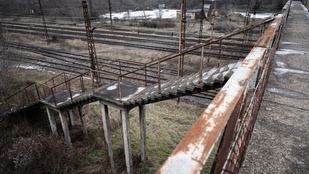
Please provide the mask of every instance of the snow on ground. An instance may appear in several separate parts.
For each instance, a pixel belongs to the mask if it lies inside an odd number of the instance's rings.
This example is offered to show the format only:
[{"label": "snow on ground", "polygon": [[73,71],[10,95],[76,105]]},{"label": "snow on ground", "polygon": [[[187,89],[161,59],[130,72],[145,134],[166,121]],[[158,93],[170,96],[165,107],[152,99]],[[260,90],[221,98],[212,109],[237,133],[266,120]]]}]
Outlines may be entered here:
[{"label": "snow on ground", "polygon": [[[253,15],[253,13],[250,13],[250,17],[253,18],[266,18],[271,16],[275,14],[273,13],[256,13],[256,15]],[[236,12],[234,13],[238,13],[244,16],[246,16],[246,13],[244,12]]]},{"label": "snow on ground", "polygon": [[[132,19],[139,18],[137,19],[150,18],[152,19],[159,18],[160,11],[157,9],[155,10],[137,11],[122,12],[116,13],[112,13],[112,18],[115,19],[115,18],[122,19]],[[161,14],[162,14],[162,18],[167,19],[176,18],[177,14],[177,11],[180,11],[176,9],[162,9]],[[250,16],[253,18],[266,18],[271,16],[275,14],[273,13],[258,13],[255,15],[254,16],[251,12]],[[109,18],[111,14],[107,13],[105,14],[100,16],[100,17],[105,18]],[[234,13],[238,13],[244,16],[247,14],[244,12],[236,12]]]},{"label": "snow on ground", "polygon": [[[112,13],[112,18],[115,19],[115,18],[122,19],[128,19],[140,18],[138,19],[146,18],[150,18],[152,19],[159,18],[160,11],[157,8],[156,10],[136,11],[122,12],[116,13]],[[162,9],[161,14],[162,14],[162,18],[166,19],[169,18],[176,18],[177,10],[175,9]],[[111,17],[110,16],[108,12],[107,14],[102,15],[99,17],[107,18]]]}]

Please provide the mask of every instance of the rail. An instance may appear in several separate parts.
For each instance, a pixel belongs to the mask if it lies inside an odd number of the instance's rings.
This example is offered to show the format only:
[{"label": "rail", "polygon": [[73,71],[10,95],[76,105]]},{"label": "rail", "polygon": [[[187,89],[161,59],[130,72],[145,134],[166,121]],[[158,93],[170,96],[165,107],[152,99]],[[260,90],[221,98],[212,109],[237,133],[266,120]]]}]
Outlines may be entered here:
[{"label": "rail", "polygon": [[250,136],[252,131],[259,107],[270,72],[274,56],[280,40],[282,29],[287,19],[290,10],[291,0],[289,0],[283,10],[282,14],[277,15],[273,21],[240,66],[228,81],[215,98],[200,117],[161,167],[157,173],[199,173],[208,159],[217,141],[221,142],[220,143],[212,168],[211,173],[238,173],[241,165]]}]

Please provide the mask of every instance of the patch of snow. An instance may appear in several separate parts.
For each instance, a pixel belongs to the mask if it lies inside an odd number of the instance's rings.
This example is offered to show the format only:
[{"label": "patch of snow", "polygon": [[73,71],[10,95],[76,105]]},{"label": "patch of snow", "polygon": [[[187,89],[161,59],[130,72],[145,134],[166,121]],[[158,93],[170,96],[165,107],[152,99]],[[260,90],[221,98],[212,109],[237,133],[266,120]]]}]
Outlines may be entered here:
[{"label": "patch of snow", "polygon": [[294,91],[284,89],[276,88],[268,88],[267,90],[272,93],[278,94],[278,95],[291,97],[295,98],[304,99],[308,99],[309,95],[307,94]]},{"label": "patch of snow", "polygon": [[[112,18],[115,19],[115,18],[122,19],[132,19],[137,18],[141,19],[146,18],[150,18],[152,19],[159,18],[159,11],[157,8],[156,10],[136,11],[122,12],[116,13],[112,13]],[[162,9],[162,18],[165,19],[176,18],[177,12],[179,10],[173,9]],[[111,17],[109,13],[106,14],[102,15],[99,17],[107,18]]]},{"label": "patch of snow", "polygon": [[38,66],[24,65],[20,64],[22,65],[17,65],[14,67],[19,68],[30,70],[34,70],[46,72],[54,74],[56,74],[56,72],[50,71]]},{"label": "patch of snow", "polygon": [[298,45],[300,43],[290,42],[281,42],[281,44],[286,45],[290,45],[288,44],[293,45]]},{"label": "patch of snow", "polygon": [[117,89],[117,85],[119,85],[117,83],[107,88],[107,90],[113,90]]},{"label": "patch of snow", "polygon": [[309,52],[305,51],[301,51],[289,49],[283,49],[276,51],[276,54],[279,55],[284,55],[295,54],[302,55],[309,54]]},{"label": "patch of snow", "polygon": [[[68,98],[64,101],[56,104],[59,105],[60,105],[72,99],[71,98],[71,97],[66,97]],[[74,94],[72,97],[73,98],[80,96],[80,94],[76,93],[78,94]]]},{"label": "patch of snow", "polygon": [[276,65],[279,67],[283,68],[286,67],[286,63],[284,62],[276,61]]},{"label": "patch of snow", "polygon": [[308,12],[308,10],[301,2],[301,6],[305,12]]},{"label": "patch of snow", "polygon": [[[274,15],[274,13],[256,13],[256,15],[255,15],[252,13],[250,13],[250,17],[253,18],[266,18]],[[244,12],[236,12],[234,13],[238,13],[244,16],[246,16],[246,13]]]},{"label": "patch of snow", "polygon": [[291,69],[285,68],[274,68],[274,69],[278,75],[282,75],[288,73],[304,74],[309,74],[309,72],[304,71],[300,70]]},{"label": "patch of snow", "polygon": [[[133,97],[133,96],[137,94],[145,89],[144,87],[138,87],[136,92],[123,98],[122,97],[122,101],[126,101]],[[119,100],[119,99],[118,98],[118,100]]]}]

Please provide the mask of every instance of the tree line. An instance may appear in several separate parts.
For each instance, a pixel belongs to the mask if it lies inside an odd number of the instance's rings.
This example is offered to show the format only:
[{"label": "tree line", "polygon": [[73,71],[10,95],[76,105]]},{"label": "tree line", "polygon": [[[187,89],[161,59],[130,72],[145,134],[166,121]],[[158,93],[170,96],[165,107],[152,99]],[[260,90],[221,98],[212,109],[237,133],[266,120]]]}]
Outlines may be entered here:
[{"label": "tree line", "polygon": [[[81,0],[40,0],[43,7],[44,14],[47,16],[80,17],[83,16]],[[111,4],[112,10],[116,12],[131,10],[148,10],[157,9],[159,4],[165,4],[166,8],[176,9],[180,9],[181,4],[181,0],[110,0]],[[38,2],[39,0],[0,0],[0,10],[1,14],[8,15],[16,15],[41,14]],[[241,8],[246,8],[247,4],[251,2],[253,10],[258,11],[262,11],[266,9],[274,11],[276,10],[280,10],[286,2],[288,0],[271,0],[273,1],[265,0],[217,0],[217,6],[218,8],[227,6]],[[109,13],[109,5],[108,0],[87,0],[89,10],[91,17],[97,17],[102,14]],[[187,0],[187,9],[196,9],[202,7],[202,0]],[[204,0],[205,4],[210,4],[214,1]]]}]

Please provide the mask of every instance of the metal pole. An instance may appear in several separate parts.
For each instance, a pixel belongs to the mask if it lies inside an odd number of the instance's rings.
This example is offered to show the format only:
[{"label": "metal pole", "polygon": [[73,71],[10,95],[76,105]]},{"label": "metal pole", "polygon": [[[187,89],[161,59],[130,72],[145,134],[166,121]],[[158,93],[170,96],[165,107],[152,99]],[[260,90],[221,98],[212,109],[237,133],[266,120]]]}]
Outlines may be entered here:
[{"label": "metal pole", "polygon": [[110,15],[111,29],[113,29],[113,25],[112,14],[112,9],[111,2],[112,1],[108,0],[109,8]]},{"label": "metal pole", "polygon": [[161,88],[160,79],[160,61],[158,64],[158,94],[162,93],[161,92]]},{"label": "metal pole", "polygon": [[203,41],[202,40],[203,25],[204,15],[205,15],[204,8],[204,0],[202,0],[202,5],[200,17],[200,25],[199,38],[199,42]]},{"label": "metal pole", "polygon": [[[212,15],[213,19],[212,17],[212,24],[211,22],[212,27],[211,31],[210,42],[212,41],[213,37],[214,24],[215,20],[216,6],[216,4],[217,0],[215,0],[214,9]],[[211,54],[211,43],[209,46],[209,53],[207,61],[207,64],[209,62]]]},{"label": "metal pole", "polygon": [[122,103],[122,99],[121,88],[121,76],[118,77],[118,81],[119,95],[119,99],[120,103]]},{"label": "metal pole", "polygon": [[147,87],[147,68],[146,70],[147,67],[145,63],[145,87]]},{"label": "metal pole", "polygon": [[42,20],[44,29],[45,30],[45,34],[47,45],[51,44],[50,43],[49,37],[46,24],[45,20],[42,6],[41,1],[42,0],[38,0],[38,1],[40,8],[42,16]]},{"label": "metal pole", "polygon": [[202,47],[202,50],[200,64],[200,70],[199,79],[199,83],[203,82],[202,81],[203,71],[203,66],[204,52],[204,48],[206,47]]},{"label": "metal pole", "polygon": [[182,54],[182,52],[185,48],[185,32],[186,16],[186,0],[182,0],[181,8],[181,12],[180,29],[179,46],[179,52],[178,69],[178,76],[183,76],[183,72],[184,54]]},{"label": "metal pole", "polygon": [[84,17],[85,26],[86,30],[87,39],[88,43],[88,47],[89,55],[91,63],[91,68],[92,70],[96,70],[97,64],[97,59],[95,47],[94,42],[93,36],[93,32],[95,28],[91,28],[91,24],[89,16],[88,7],[87,2],[86,1],[82,1]]},{"label": "metal pole", "polygon": [[220,46],[218,58],[218,62],[217,67],[220,67],[220,61],[222,48],[222,40],[220,37]]}]

